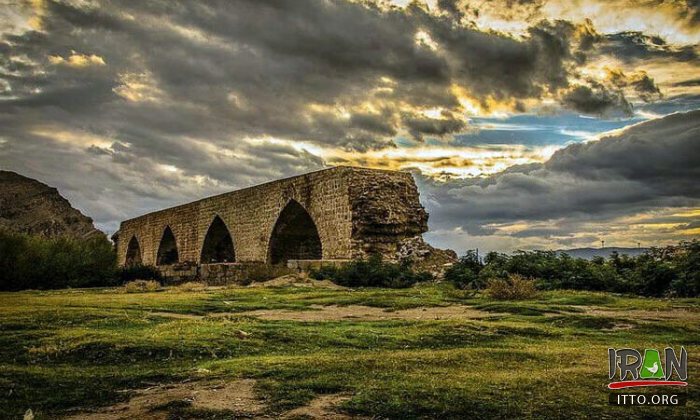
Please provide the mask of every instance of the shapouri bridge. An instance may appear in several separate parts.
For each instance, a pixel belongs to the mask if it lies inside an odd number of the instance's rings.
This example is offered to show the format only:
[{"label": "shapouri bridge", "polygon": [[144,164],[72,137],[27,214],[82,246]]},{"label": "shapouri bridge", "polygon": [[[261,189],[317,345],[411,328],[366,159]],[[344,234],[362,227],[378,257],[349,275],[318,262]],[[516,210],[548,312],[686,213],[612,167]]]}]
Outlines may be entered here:
[{"label": "shapouri bridge", "polygon": [[395,258],[404,241],[419,238],[427,229],[428,216],[421,204],[413,177],[408,173],[348,167],[335,167],[230,192],[123,221],[115,238],[119,265],[127,266],[137,264],[155,265],[165,272],[172,266],[198,267],[217,264],[254,263],[285,264],[292,260],[345,260],[364,257],[378,252],[389,258]]}]

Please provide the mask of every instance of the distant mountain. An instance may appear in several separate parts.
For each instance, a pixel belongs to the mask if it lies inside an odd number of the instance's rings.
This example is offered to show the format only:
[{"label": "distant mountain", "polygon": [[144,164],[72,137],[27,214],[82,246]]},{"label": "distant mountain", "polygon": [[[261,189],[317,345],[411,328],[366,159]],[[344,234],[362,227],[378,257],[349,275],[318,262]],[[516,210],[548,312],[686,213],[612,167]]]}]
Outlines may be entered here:
[{"label": "distant mountain", "polygon": [[12,231],[47,237],[68,236],[78,238],[83,238],[95,235],[102,235],[103,233],[94,227],[92,219],[84,215],[70,204],[57,190],[38,181],[18,174],[14,172],[0,170],[0,228]]},{"label": "distant mountain", "polygon": [[621,255],[625,254],[629,256],[637,256],[647,251],[649,248],[634,248],[612,247],[607,247],[603,248],[581,248],[561,250],[556,251],[559,253],[565,253],[575,258],[581,258],[589,260],[595,257],[599,256],[607,258],[614,252],[616,252]]}]

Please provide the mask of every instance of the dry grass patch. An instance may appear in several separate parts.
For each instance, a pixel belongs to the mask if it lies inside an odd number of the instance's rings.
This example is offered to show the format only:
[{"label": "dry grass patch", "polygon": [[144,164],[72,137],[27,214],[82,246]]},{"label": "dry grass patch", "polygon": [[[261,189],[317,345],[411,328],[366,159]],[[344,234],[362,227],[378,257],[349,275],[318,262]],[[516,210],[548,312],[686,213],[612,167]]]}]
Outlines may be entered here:
[{"label": "dry grass patch", "polygon": [[537,294],[537,290],[535,286],[534,281],[518,274],[509,274],[507,279],[492,279],[488,281],[486,292],[489,297],[499,300],[524,300],[534,298]]},{"label": "dry grass patch", "polygon": [[184,283],[179,285],[174,288],[174,290],[181,292],[193,292],[202,291],[206,289],[206,285],[204,283],[198,282],[186,282]]}]

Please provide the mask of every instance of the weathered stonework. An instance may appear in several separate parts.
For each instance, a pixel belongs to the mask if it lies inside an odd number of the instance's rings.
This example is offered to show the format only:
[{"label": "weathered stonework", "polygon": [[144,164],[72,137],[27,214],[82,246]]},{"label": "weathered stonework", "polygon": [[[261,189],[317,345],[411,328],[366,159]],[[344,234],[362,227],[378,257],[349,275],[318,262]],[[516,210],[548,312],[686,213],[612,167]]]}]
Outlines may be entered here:
[{"label": "weathered stonework", "polygon": [[[379,252],[389,259],[399,258],[405,241],[418,237],[427,230],[428,215],[420,203],[417,188],[410,173],[348,167],[336,167],[231,192],[148,214],[122,222],[119,232],[115,236],[119,264],[141,263],[162,266],[162,271],[176,275],[177,267],[188,267],[181,276],[186,277],[192,272],[190,266],[212,263],[250,263],[254,262],[281,263],[298,260],[345,260],[364,257]],[[212,268],[206,272],[224,271]]]}]

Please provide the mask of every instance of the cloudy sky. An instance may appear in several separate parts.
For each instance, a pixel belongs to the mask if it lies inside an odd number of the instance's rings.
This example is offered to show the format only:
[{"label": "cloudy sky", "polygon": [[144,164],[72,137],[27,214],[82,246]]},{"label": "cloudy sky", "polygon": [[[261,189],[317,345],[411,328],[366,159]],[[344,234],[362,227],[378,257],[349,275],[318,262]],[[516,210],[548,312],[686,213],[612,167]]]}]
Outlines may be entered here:
[{"label": "cloudy sky", "polygon": [[461,252],[470,248],[501,250],[597,246],[603,238],[609,246],[655,245],[700,237],[700,4],[699,0],[444,0],[422,1],[261,0],[195,1],[0,0],[0,166],[53,185],[106,232],[113,233],[121,220],[149,211],[278,178],[342,164],[412,171],[421,190],[421,199],[431,215],[429,242]]}]

